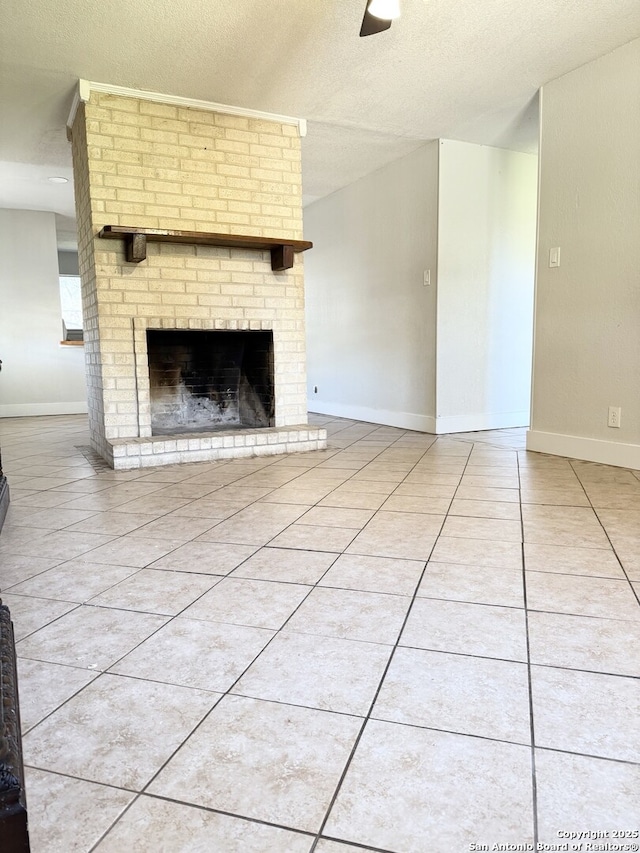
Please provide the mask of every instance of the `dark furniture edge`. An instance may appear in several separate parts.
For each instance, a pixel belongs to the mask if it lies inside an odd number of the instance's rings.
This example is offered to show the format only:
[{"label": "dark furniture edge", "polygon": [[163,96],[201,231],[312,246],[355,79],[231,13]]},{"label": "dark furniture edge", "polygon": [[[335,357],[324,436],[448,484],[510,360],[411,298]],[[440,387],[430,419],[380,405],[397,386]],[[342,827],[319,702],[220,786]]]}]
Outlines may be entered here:
[{"label": "dark furniture edge", "polygon": [[8,482],[5,476],[2,473],[0,468],[0,531],[1,531],[8,509],[10,501],[10,495]]},{"label": "dark furniture edge", "polygon": [[18,694],[18,678],[15,651],[14,634],[9,609],[0,599],[0,849],[5,853],[29,853],[30,848],[28,836],[27,815]]}]

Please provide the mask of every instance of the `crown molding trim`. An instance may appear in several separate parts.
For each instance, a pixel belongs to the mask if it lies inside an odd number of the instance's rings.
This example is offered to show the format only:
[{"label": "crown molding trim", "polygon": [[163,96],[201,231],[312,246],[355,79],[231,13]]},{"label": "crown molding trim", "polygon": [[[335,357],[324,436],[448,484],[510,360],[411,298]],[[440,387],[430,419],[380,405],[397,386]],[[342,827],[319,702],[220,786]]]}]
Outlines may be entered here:
[{"label": "crown molding trim", "polygon": [[303,119],[201,100],[107,84],[79,79],[67,122],[67,128],[72,127],[80,103],[88,103],[92,91],[125,97],[129,97],[187,108],[270,121],[296,126],[300,137],[305,137],[307,132],[307,121]]}]

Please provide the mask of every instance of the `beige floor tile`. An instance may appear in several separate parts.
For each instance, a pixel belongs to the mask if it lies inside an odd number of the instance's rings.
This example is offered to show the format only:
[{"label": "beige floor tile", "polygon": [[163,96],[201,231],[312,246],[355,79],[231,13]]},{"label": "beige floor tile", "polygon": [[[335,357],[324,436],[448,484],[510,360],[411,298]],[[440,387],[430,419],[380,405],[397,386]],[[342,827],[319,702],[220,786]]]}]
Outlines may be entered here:
[{"label": "beige floor tile", "polygon": [[[112,487],[96,493],[88,494],[83,494],[70,500],[67,499],[72,496],[66,493],[67,500],[64,506],[71,509],[87,510],[97,512],[116,511],[121,505],[131,502],[134,496],[129,490],[122,487]],[[126,511],[132,514],[145,514],[148,521],[165,513],[160,510],[150,514],[148,512],[142,513],[133,507],[129,507]]]},{"label": "beige floor tile", "polygon": [[524,547],[525,563],[526,570],[540,572],[553,572],[567,574],[605,577],[624,578],[624,574],[614,553],[610,548],[597,549],[526,543]]},{"label": "beige floor tile", "polygon": [[352,528],[358,530],[362,529],[372,517],[374,514],[374,510],[328,507],[313,507],[303,514],[299,520],[299,524],[307,524],[325,527]]},{"label": "beige floor tile", "polygon": [[391,653],[390,646],[341,639],[282,632],[275,638],[233,688],[235,694],[342,713],[364,716],[368,713]]},{"label": "beige floor tile", "polygon": [[[2,538],[0,541],[0,559],[21,555],[27,551],[34,551],[36,541],[52,535],[52,532],[44,528],[39,528],[15,526],[9,523],[5,523],[2,530]],[[62,558],[58,557],[59,562]]]},{"label": "beige floor tile", "polygon": [[75,533],[64,531],[57,531],[31,538],[27,541],[14,545],[14,553],[26,556],[58,558],[60,561],[73,559],[97,549],[113,539],[112,535],[103,535],[87,533]]},{"label": "beige floor tile", "polygon": [[85,562],[81,560],[71,560],[63,563],[13,587],[11,591],[18,594],[78,603],[83,603],[129,576],[138,570],[130,567]]},{"label": "beige floor tile", "polygon": [[581,481],[585,484],[623,484],[636,486],[637,481],[632,471],[616,467],[609,466],[588,462],[577,461],[573,463]]},{"label": "beige floor tile", "polygon": [[274,489],[267,487],[256,487],[244,486],[240,484],[231,484],[218,489],[215,493],[215,500],[246,502],[246,505],[265,497]]},{"label": "beige floor tile", "polygon": [[216,694],[180,687],[107,674],[103,674],[25,736],[23,743],[25,764],[38,768],[133,790],[141,790],[219,699]]},{"label": "beige floor tile", "polygon": [[511,475],[499,477],[492,475],[478,475],[471,473],[465,473],[460,483],[461,487],[485,487],[505,489],[518,489],[520,484],[517,475]]},{"label": "beige floor tile", "polygon": [[357,533],[357,529],[331,528],[295,523],[270,541],[269,545],[275,547],[340,553],[344,551]]},{"label": "beige floor tile", "polygon": [[59,558],[44,558],[30,557],[14,554],[0,553],[0,592],[58,565],[62,562]]},{"label": "beige floor tile", "polygon": [[[167,620],[160,616],[81,605],[18,643],[16,647],[18,656],[98,670],[104,670],[163,625]],[[60,601],[55,604],[64,605]]]},{"label": "beige floor tile", "polygon": [[173,551],[184,543],[180,541],[165,539],[147,538],[133,534],[128,534],[92,550],[87,558],[93,562],[127,566],[138,568],[143,568],[167,554]]},{"label": "beige floor tile", "polygon": [[580,486],[580,482],[574,472],[565,467],[561,468],[528,468],[526,467],[521,470],[521,482],[523,487],[560,488],[575,488]]},{"label": "beige floor tile", "polygon": [[335,489],[334,493],[339,494],[347,491],[351,493],[355,492],[361,494],[390,495],[396,487],[395,483],[387,481],[382,481],[360,480],[351,478],[349,481]]},{"label": "beige floor tile", "polygon": [[176,615],[219,582],[216,576],[181,572],[169,572],[151,569],[142,569],[91,599],[91,605],[166,615]]},{"label": "beige floor tile", "polygon": [[640,606],[627,580],[535,572],[526,572],[527,607],[532,610],[640,621]]},{"label": "beige floor tile", "polygon": [[200,542],[191,542],[177,548],[151,564],[149,568],[178,571],[183,571],[206,574],[225,575],[241,564],[258,549],[254,546]]},{"label": "beige floor tile", "polygon": [[188,805],[142,796],[134,804],[95,849],[97,853],[147,853],[151,850],[160,851],[179,851],[183,853],[214,852],[227,853],[266,853],[282,851],[289,853],[309,853],[314,837],[226,815],[209,812]]},{"label": "beige floor tile", "polygon": [[183,544],[203,535],[219,522],[215,519],[207,519],[169,515],[165,515],[138,528],[131,532],[131,537],[153,538],[161,540],[170,540],[174,543]]},{"label": "beige floor tile", "polygon": [[[9,511],[13,512],[14,509],[30,507],[33,508],[48,508],[66,506],[64,505],[75,496],[67,491],[61,492],[57,490],[45,491],[37,491],[15,488],[13,484],[13,478],[11,478],[10,494],[11,500]],[[93,481],[82,480],[72,484],[64,489],[73,487],[75,492],[81,485],[85,487],[87,483],[93,484]],[[98,490],[105,488],[104,484],[100,484]],[[11,517],[8,512],[8,516],[9,520]]]},{"label": "beige floor tile", "polygon": [[530,749],[526,747],[376,721],[367,724],[324,831],[326,835],[403,853],[450,853],[470,849],[470,844],[482,839],[490,843],[533,843],[533,828]]},{"label": "beige floor tile", "polygon": [[640,540],[640,510],[618,509],[599,509],[596,514],[609,534],[617,534],[622,536],[635,537]]},{"label": "beige floor tile", "polygon": [[311,587],[290,583],[283,583],[233,577],[228,577],[223,579],[213,588],[185,610],[183,615],[190,618],[279,630],[310,592]]},{"label": "beige floor tile", "polygon": [[627,510],[631,509],[640,510],[640,489],[629,486],[603,487],[592,487],[586,486],[586,490],[593,506],[598,510],[606,508]]},{"label": "beige floor tile", "polygon": [[526,744],[531,742],[528,675],[526,664],[406,648],[397,648],[371,715],[377,719]]},{"label": "beige floor tile", "polygon": [[334,564],[319,582],[319,586],[413,596],[424,567],[424,562],[353,554],[345,554],[338,557]]},{"label": "beige floor tile", "polygon": [[20,478],[20,484],[22,488],[36,490],[48,490],[71,482],[73,478],[67,477],[60,477],[48,476],[46,477],[32,477]]},{"label": "beige floor tile", "polygon": [[275,632],[262,629],[203,621],[180,616],[173,620],[130,653],[112,668],[112,672],[143,679],[214,691],[226,692],[273,637]]},{"label": "beige floor tile", "polygon": [[181,498],[187,498],[191,500],[199,500],[205,498],[216,490],[216,486],[187,482],[183,482],[177,483],[173,483],[160,489],[153,494],[160,496],[164,496],[169,495]]},{"label": "beige floor tile", "polygon": [[287,624],[287,631],[365,641],[376,643],[392,644],[396,642],[410,603],[408,597],[338,589],[322,588],[318,587],[312,591]]},{"label": "beige floor tile", "polygon": [[485,518],[450,516],[446,520],[442,529],[442,535],[446,537],[455,537],[475,539],[485,539],[493,541],[522,542],[522,530],[520,521]]},{"label": "beige floor tile", "polygon": [[261,503],[255,504],[240,511],[232,517],[217,524],[200,537],[197,541],[223,542],[261,546],[267,543],[304,514],[308,507],[290,504]]},{"label": "beige floor tile", "polygon": [[[497,746],[527,757],[523,689],[526,653],[521,542],[501,540],[515,534],[520,515],[520,482],[528,536],[524,549],[529,585],[528,639],[536,683],[540,840],[556,842],[557,825],[629,822],[633,816],[639,779],[625,772],[636,734],[638,610],[624,571],[640,590],[640,477],[637,472],[524,451],[525,429],[499,430],[439,437],[313,414],[309,421],[328,426],[333,446],[328,451],[123,472],[95,471],[76,447],[89,445],[85,416],[0,420],[5,467],[10,473],[12,504],[0,538],[0,578],[22,646],[43,652],[19,661],[25,740],[45,732],[41,756],[71,762],[61,772],[84,773],[82,762],[93,762],[113,785],[102,743],[133,744],[132,766],[154,773],[198,724],[186,725],[173,691],[206,696],[204,714],[236,682],[254,698],[228,698],[278,710],[287,733],[291,710],[309,720],[354,719],[367,711],[416,587],[417,599],[377,702],[393,721],[369,724],[402,733],[403,750],[371,747],[371,773],[360,791],[352,787],[355,821],[345,820],[351,835],[335,835],[328,824],[316,853],[351,853],[369,846],[404,853],[453,853],[478,842],[522,844],[531,835],[530,770],[525,774],[526,805],[508,806],[512,776],[487,754],[480,762],[474,750]],[[227,797],[226,763],[238,772],[233,798],[251,804],[267,784],[267,812],[250,813],[251,822],[145,796],[99,841],[117,815],[106,800],[107,825],[86,822],[108,788],[64,777],[83,807],[43,800],[55,823],[71,812],[77,837],[39,813],[36,827],[30,790],[30,820],[49,850],[130,850],[145,853],[187,826],[194,849],[209,848],[309,852],[312,836],[297,832],[287,804],[289,777],[296,776],[293,813],[313,814],[310,832],[316,832],[346,763],[348,746],[326,774],[323,737],[318,747],[301,716],[293,739],[257,722],[259,750],[232,755],[246,733],[228,713],[214,783]],[[165,619],[185,604],[198,610],[200,587],[209,602],[219,585],[239,594],[219,596],[213,616],[279,626],[311,585],[318,584],[278,635],[271,629],[179,616]],[[131,682],[132,695],[101,689],[95,655],[118,661],[109,677],[116,686]],[[145,569],[138,546],[143,541],[176,546]],[[158,726],[169,733],[165,752],[149,756],[143,742]],[[204,798],[211,755],[207,735],[196,761]],[[317,769],[326,786],[308,807]],[[171,781],[180,800],[190,788],[177,774]],[[128,562],[93,560],[111,548]],[[354,778],[362,743],[337,801]],[[149,703],[139,691],[168,691]],[[284,821],[291,829],[270,827],[260,821]],[[168,719],[156,713],[170,696]],[[124,737],[114,726],[124,712]],[[362,547],[372,532],[376,550]],[[76,607],[94,596],[99,605]],[[107,613],[104,623],[86,611]],[[432,560],[423,568],[438,532]],[[491,838],[478,837],[489,824]],[[508,821],[518,828],[509,839]],[[62,737],[52,721],[62,720]]]},{"label": "beige floor tile", "polygon": [[212,523],[223,520],[228,517],[233,515],[246,506],[246,502],[238,502],[218,500],[214,500],[212,495],[206,498],[195,500],[179,508],[168,514],[168,517],[186,517],[208,519],[212,519]]},{"label": "beige floor tile", "polygon": [[518,476],[518,466],[515,457],[511,461],[501,460],[493,460],[490,458],[480,458],[472,452],[465,469],[468,474],[484,476],[492,476],[503,477]]},{"label": "beige floor tile", "polygon": [[621,538],[616,537],[613,542],[615,548],[616,554],[629,578],[634,581],[640,581],[640,543]]},{"label": "beige floor tile", "polygon": [[8,517],[11,524],[56,530],[69,527],[88,518],[93,515],[93,511],[68,509],[63,506],[56,506],[55,508],[43,509],[36,511],[30,508],[22,511],[17,513],[11,512]]},{"label": "beige floor tile", "polygon": [[461,538],[440,536],[431,556],[431,561],[457,564],[518,569],[522,569],[522,547],[520,543]]},{"label": "beige floor tile", "polygon": [[124,503],[119,504],[114,510],[120,512],[145,514],[155,518],[173,511],[183,506],[190,501],[188,498],[173,497],[168,495],[159,496],[153,493],[140,497],[136,497]]},{"label": "beige floor tile", "polygon": [[135,796],[130,792],[27,767],[25,772],[29,801],[28,807],[30,847],[33,853],[84,853],[91,850]]},{"label": "beige floor tile", "polygon": [[537,666],[531,667],[535,740],[537,746],[625,761],[640,762],[640,681],[631,678]]},{"label": "beige floor tile", "polygon": [[395,493],[385,501],[383,508],[386,511],[436,514],[441,516],[446,514],[449,508],[450,500],[446,498],[423,496],[402,495]]},{"label": "beige floor tile", "polygon": [[380,481],[399,484],[408,475],[411,469],[412,465],[388,465],[371,463],[359,471],[353,476],[353,480],[368,481]]},{"label": "beige floor tile", "polygon": [[530,612],[528,620],[531,663],[593,671],[612,674],[640,677],[640,623],[616,619],[594,618],[551,613]]},{"label": "beige floor tile", "polygon": [[122,536],[149,523],[149,516],[141,514],[127,514],[110,511],[93,512],[90,517],[83,521],[72,525],[68,528],[69,532],[105,534],[111,536]]},{"label": "beige floor tile", "polygon": [[2,596],[3,603],[9,607],[14,629],[15,642],[27,637],[75,608],[75,604],[69,602],[7,593]]},{"label": "beige floor tile", "polygon": [[511,607],[524,607],[524,593],[522,573],[519,569],[512,569],[429,562],[417,592],[418,597],[454,600],[480,604],[490,604]]},{"label": "beige floor tile", "polygon": [[585,507],[564,507],[561,513],[556,507],[527,504],[522,506],[524,537],[526,543],[606,549],[610,544],[593,510]]},{"label": "beige floor tile", "polygon": [[449,486],[457,487],[460,483],[461,477],[461,473],[441,473],[436,470],[423,469],[410,474],[402,482],[402,486],[414,486],[421,485],[426,487],[441,486]]},{"label": "beige floor tile", "polygon": [[522,504],[535,504],[561,506],[590,507],[590,503],[583,489],[579,487],[555,488],[549,488],[538,486],[523,486],[521,493]]},{"label": "beige floor tile", "polygon": [[339,489],[330,493],[319,502],[319,507],[335,507],[353,509],[378,510],[388,497],[384,494],[370,493],[365,493],[354,491],[346,491],[347,485],[344,491]]},{"label": "beige floor tile", "polygon": [[433,650],[518,661],[527,661],[525,614],[522,610],[449,601],[416,598],[400,640],[400,645]]},{"label": "beige floor tile", "polygon": [[520,522],[520,508],[517,503],[504,501],[472,500],[456,498],[452,503],[449,511],[450,515],[455,516],[501,519]]},{"label": "beige floor tile", "polygon": [[[614,847],[599,847],[595,845],[637,843],[637,839],[616,838],[614,833],[627,829],[637,829],[640,821],[640,767],[623,763],[538,749],[536,755],[537,802],[539,839],[544,845],[558,844],[562,832],[591,829],[610,834],[591,840],[594,849],[617,849]],[[584,840],[582,849],[587,849]]]},{"label": "beige floor tile", "polygon": [[333,486],[319,486],[304,488],[295,488],[288,484],[287,486],[273,490],[259,501],[260,504],[289,504],[296,505],[311,506],[315,504],[333,491]]},{"label": "beige floor tile", "polygon": [[498,488],[491,486],[472,486],[461,484],[456,493],[456,500],[463,500],[493,501],[502,503],[506,502],[518,504],[520,499],[518,488]]},{"label": "beige floor tile", "polygon": [[336,559],[337,553],[267,547],[259,550],[230,574],[234,577],[240,577],[312,585],[318,582]]},{"label": "beige floor tile", "polygon": [[186,789],[193,803],[201,806],[312,832],[318,830],[339,780],[361,725],[361,719],[350,716],[227,695],[172,759],[150,786],[149,792],[171,798],[180,797]]},{"label": "beige floor tile", "polygon": [[416,513],[379,511],[364,529],[354,540],[347,550],[351,553],[374,556],[392,557],[405,559],[424,560],[428,559],[444,520],[444,516]]},{"label": "beige floor tile", "polygon": [[98,676],[97,672],[79,668],[20,658],[18,663],[21,729],[23,735]]}]

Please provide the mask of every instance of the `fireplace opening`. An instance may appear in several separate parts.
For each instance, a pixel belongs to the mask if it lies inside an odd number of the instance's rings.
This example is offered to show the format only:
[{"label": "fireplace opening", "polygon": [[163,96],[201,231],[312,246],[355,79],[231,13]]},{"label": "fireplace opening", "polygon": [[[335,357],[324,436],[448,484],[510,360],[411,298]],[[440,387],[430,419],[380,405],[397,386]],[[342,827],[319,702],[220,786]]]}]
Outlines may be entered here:
[{"label": "fireplace opening", "polygon": [[274,426],[273,332],[269,331],[211,331],[147,330],[147,344],[149,367],[152,435],[161,435],[234,429],[258,428]]}]

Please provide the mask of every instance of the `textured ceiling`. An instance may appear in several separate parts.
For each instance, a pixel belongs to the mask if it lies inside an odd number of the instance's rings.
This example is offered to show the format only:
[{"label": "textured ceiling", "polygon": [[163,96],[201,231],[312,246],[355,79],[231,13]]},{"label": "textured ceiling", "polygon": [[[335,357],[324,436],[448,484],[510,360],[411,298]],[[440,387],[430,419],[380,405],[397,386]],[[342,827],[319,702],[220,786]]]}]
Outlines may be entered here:
[{"label": "textured ceiling", "polygon": [[70,187],[58,187],[59,204],[42,177],[70,166],[70,153],[63,129],[78,78],[301,117],[309,120],[309,133],[303,144],[303,189],[309,201],[327,194],[434,138],[442,137],[535,151],[537,130],[536,93],[540,85],[640,35],[640,3],[631,0],[402,0],[402,15],[386,33],[362,39],[358,36],[365,0],[145,0],[109,0],[100,4],[81,0],[0,0],[0,161],[41,166],[45,171],[0,167],[0,206],[39,207],[70,215]]}]

